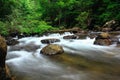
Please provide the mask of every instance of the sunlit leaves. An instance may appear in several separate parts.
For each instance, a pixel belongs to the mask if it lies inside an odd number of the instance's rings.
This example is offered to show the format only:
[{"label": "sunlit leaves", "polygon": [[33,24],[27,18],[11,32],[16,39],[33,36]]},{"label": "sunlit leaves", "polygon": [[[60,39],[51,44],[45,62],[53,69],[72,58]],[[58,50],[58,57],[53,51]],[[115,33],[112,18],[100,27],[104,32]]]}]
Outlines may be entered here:
[{"label": "sunlit leaves", "polygon": [[83,29],[86,29],[87,27],[87,21],[89,14],[89,12],[85,12],[85,10],[83,13],[82,11],[76,19],[78,22],[79,23],[75,26],[79,26]]}]

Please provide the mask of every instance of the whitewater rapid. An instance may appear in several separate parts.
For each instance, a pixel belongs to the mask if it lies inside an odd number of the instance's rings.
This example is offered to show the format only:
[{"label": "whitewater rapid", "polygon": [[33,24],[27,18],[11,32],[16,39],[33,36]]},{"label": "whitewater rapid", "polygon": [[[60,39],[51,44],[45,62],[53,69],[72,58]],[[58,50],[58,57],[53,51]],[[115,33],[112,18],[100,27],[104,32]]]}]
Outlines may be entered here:
[{"label": "whitewater rapid", "polygon": [[[102,76],[104,75],[97,76],[99,75],[93,76],[93,74],[91,79],[91,72],[86,71],[82,71],[78,69],[75,69],[75,68],[68,65],[67,68],[64,64],[54,61],[53,61],[48,57],[44,55],[40,54],[40,50],[45,46],[48,44],[42,44],[41,41],[42,39],[46,39],[53,38],[60,39],[60,42],[57,42],[53,44],[58,44],[62,46],[66,54],[71,55],[78,55],[83,56],[89,59],[91,59],[95,61],[99,61],[109,63],[115,63],[119,64],[120,58],[120,49],[115,46],[117,45],[114,44],[110,46],[103,46],[95,45],[93,44],[95,39],[91,39],[88,37],[85,38],[87,39],[73,39],[67,40],[63,39],[63,36],[70,35],[74,35],[71,33],[67,33],[69,32],[62,34],[53,34],[45,35],[41,37],[27,37],[17,40],[21,43],[17,44],[17,46],[24,46],[29,44],[39,46],[39,48],[32,52],[29,52],[23,49],[21,49],[13,51],[10,50],[11,46],[8,46],[8,54],[6,59],[7,59],[6,63],[8,64],[13,73],[13,74],[17,76],[17,80],[89,80],[102,80]],[[113,80],[113,78],[112,78],[108,80]],[[117,80],[116,76],[115,79]]]}]

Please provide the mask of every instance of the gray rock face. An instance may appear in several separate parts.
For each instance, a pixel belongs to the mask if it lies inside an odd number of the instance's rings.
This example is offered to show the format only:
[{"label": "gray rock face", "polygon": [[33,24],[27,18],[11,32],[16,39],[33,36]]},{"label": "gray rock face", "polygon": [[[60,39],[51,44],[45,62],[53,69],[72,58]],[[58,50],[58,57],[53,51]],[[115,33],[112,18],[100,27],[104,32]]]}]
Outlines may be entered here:
[{"label": "gray rock face", "polygon": [[51,55],[60,54],[64,52],[63,48],[61,48],[63,47],[56,44],[50,44],[46,46],[39,52],[46,55]]}]

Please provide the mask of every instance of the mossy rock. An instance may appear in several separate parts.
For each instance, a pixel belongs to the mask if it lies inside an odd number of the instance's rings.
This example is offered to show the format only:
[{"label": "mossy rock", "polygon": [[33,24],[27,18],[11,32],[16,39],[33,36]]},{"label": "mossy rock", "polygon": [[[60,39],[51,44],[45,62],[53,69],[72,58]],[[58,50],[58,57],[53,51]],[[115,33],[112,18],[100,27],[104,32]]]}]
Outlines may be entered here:
[{"label": "mossy rock", "polygon": [[62,46],[55,44],[50,44],[46,46],[41,50],[42,55],[43,54],[48,55],[54,55],[63,53],[64,51],[62,47]]}]

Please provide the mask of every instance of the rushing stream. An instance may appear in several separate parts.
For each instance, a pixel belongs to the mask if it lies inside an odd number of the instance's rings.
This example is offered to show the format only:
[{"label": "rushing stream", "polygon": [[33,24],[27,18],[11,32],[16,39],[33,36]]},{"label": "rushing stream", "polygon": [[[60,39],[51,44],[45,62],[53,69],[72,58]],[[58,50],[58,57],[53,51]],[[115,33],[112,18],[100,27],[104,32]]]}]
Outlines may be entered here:
[{"label": "rushing stream", "polygon": [[[6,61],[9,66],[11,71],[12,71],[13,75],[15,75],[17,80],[120,80],[120,48],[115,47],[115,44],[110,46],[103,46],[93,45],[94,39],[91,39],[87,37],[85,39],[67,40],[63,39],[63,36],[68,35],[73,35],[69,33],[66,33],[61,35],[59,34],[51,34],[47,36],[37,37],[28,37],[20,39],[19,38],[20,43],[14,46],[8,46],[8,50],[7,61]],[[53,56],[48,56],[41,54],[40,55],[40,50],[47,44],[43,44],[39,41],[47,38],[55,38],[60,39],[60,42],[57,42],[53,44],[58,44],[62,46],[63,46],[65,53]]]}]

